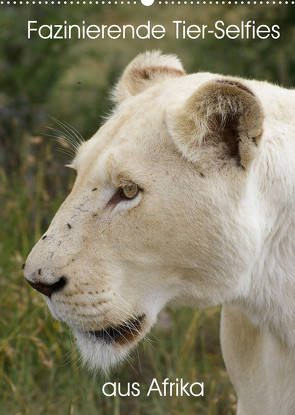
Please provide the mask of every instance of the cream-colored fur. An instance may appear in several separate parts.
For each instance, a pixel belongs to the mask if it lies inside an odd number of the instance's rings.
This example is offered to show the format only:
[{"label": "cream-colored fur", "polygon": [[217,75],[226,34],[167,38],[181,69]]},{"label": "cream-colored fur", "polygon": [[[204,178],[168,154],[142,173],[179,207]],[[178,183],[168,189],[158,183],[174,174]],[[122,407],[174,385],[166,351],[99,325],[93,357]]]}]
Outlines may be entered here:
[{"label": "cream-colored fur", "polygon": [[[266,83],[206,73],[186,75],[178,59],[172,56],[163,56],[156,52],[139,55],[126,69],[114,92],[117,107],[112,116],[94,136],[80,147],[73,164],[77,171],[77,178],[71,193],[59,209],[44,238],[37,243],[27,260],[24,276],[32,283],[55,284],[62,276],[67,284],[46,299],[52,313],[58,319],[65,321],[73,330],[84,358],[94,368],[107,369],[127,356],[130,350],[152,327],[160,310],[167,304],[188,304],[199,307],[223,304],[221,339],[224,357],[232,381],[238,393],[238,415],[295,415],[295,278],[294,274],[295,242],[295,208],[294,203],[295,165],[295,92]],[[118,339],[102,339],[100,333],[111,326],[120,333]],[[123,195],[124,189],[136,189],[140,191],[130,200]],[[114,337],[114,331],[108,331],[105,336]]]}]

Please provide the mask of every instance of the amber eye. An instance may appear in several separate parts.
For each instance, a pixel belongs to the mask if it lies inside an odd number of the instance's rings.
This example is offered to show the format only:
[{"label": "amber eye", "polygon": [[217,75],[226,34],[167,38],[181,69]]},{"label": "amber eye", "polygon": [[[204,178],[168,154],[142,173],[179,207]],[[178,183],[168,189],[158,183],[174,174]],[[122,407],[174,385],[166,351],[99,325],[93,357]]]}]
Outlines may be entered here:
[{"label": "amber eye", "polygon": [[115,206],[122,201],[131,200],[135,198],[139,193],[142,189],[140,189],[138,185],[134,183],[128,183],[117,188],[117,190],[107,204],[107,206],[111,206],[113,207]]},{"label": "amber eye", "polygon": [[139,192],[139,188],[138,187],[136,184],[128,184],[121,188],[122,196],[128,199],[132,199],[136,197],[137,196]]}]

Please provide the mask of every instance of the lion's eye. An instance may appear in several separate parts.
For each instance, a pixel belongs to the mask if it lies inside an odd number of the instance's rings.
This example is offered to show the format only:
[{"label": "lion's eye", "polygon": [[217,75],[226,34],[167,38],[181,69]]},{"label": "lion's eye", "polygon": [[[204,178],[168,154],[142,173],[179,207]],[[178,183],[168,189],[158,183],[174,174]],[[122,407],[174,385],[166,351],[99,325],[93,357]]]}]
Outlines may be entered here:
[{"label": "lion's eye", "polygon": [[132,199],[136,197],[137,196],[139,192],[139,188],[138,187],[136,184],[128,184],[121,188],[122,196],[128,199]]},{"label": "lion's eye", "polygon": [[129,184],[121,185],[113,195],[107,204],[107,206],[111,206],[113,207],[115,206],[122,201],[132,200],[135,199],[141,190],[137,184],[133,183],[127,183]]}]

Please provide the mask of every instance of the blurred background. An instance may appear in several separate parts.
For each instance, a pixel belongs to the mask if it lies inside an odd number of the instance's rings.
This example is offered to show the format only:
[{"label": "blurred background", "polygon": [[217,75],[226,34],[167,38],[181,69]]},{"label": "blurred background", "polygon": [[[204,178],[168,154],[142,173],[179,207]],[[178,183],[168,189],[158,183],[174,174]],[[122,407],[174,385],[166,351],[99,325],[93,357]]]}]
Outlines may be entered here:
[{"label": "blurred background", "polygon": [[[75,178],[73,172],[64,167],[72,158],[64,136],[76,130],[87,140],[101,125],[103,118],[111,109],[109,92],[122,70],[136,54],[148,49],[160,49],[164,52],[178,54],[188,72],[208,71],[266,80],[290,87],[295,86],[295,6],[260,6],[256,5],[196,6],[185,5],[145,7],[141,6],[30,6],[1,6],[0,23],[0,295],[1,310],[0,331],[0,415],[71,415],[196,414],[200,415],[235,414],[236,399],[222,361],[219,343],[219,308],[204,311],[185,309],[162,311],[157,325],[149,336],[150,340],[142,344],[126,363],[111,374],[110,381],[121,382],[123,393],[128,382],[140,382],[142,392],[139,397],[104,397],[100,388],[107,379],[102,375],[89,374],[82,366],[80,358],[74,347],[71,333],[49,316],[42,298],[24,282],[21,266],[31,248],[46,229],[58,207],[70,190]],[[27,20],[37,20],[39,24],[80,23],[83,19],[88,24],[144,24],[148,20],[167,27],[167,36],[161,40],[57,40],[27,39]],[[203,40],[175,40],[172,20],[186,20],[187,24],[207,24],[222,19],[228,24],[238,24],[242,20],[255,20],[257,24],[280,24],[282,37],[278,40],[218,40],[210,38]],[[166,377],[205,382],[205,398],[177,397],[162,398],[157,395],[146,397],[147,388],[154,376],[161,383]],[[55,118],[71,127],[62,126]]]}]

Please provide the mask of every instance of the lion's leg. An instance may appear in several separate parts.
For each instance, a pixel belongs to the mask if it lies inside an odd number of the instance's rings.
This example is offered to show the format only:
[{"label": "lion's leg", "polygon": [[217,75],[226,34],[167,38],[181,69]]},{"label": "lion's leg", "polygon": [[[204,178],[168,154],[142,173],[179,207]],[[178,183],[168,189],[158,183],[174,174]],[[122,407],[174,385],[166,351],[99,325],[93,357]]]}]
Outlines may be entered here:
[{"label": "lion's leg", "polygon": [[221,326],[221,343],[224,360],[231,380],[237,393],[239,401],[237,415],[260,415],[265,414],[263,404],[265,392],[267,388],[262,360],[263,350],[264,345],[263,340],[263,333],[256,327],[252,324],[244,313],[236,308],[228,306],[224,306],[222,311]]},{"label": "lion's leg", "polygon": [[221,340],[223,355],[227,369],[238,396],[238,410],[237,415],[294,415],[295,401],[294,385],[295,377],[295,359],[288,349],[275,335],[268,331],[264,331],[253,325],[244,313],[236,308],[225,305],[222,312],[221,327]]}]

